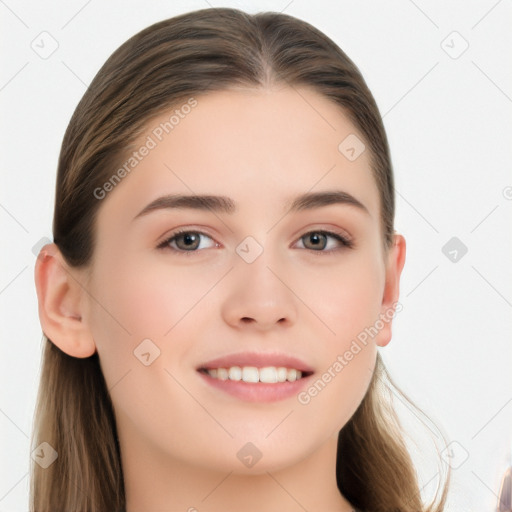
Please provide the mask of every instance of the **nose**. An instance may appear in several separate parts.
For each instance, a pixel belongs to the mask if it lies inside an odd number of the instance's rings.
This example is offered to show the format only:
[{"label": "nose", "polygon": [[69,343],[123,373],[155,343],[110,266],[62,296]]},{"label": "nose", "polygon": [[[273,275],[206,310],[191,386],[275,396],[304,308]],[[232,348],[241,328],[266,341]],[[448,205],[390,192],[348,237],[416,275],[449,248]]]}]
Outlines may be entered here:
[{"label": "nose", "polygon": [[222,314],[226,322],[236,328],[245,328],[250,327],[259,330],[270,330],[280,326],[284,327],[293,325],[297,318],[297,304],[298,300],[287,281],[291,281],[291,273],[285,271],[270,254],[270,251],[264,251],[252,263],[248,263],[241,258],[235,262],[235,266],[229,277],[228,292],[222,307]]}]

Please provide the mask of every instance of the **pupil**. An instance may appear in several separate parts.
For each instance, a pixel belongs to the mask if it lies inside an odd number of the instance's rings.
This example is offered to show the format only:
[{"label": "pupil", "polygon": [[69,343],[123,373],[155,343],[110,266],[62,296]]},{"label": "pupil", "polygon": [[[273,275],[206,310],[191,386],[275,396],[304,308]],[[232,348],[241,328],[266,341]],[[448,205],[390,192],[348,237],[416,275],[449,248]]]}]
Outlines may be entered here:
[{"label": "pupil", "polygon": [[321,238],[325,236],[325,235],[317,233],[313,233],[307,236],[309,236],[309,241],[313,247],[323,247],[322,243]]},{"label": "pupil", "polygon": [[186,234],[184,236],[185,243],[186,245],[190,245],[194,243],[194,239],[195,237],[194,235]]}]

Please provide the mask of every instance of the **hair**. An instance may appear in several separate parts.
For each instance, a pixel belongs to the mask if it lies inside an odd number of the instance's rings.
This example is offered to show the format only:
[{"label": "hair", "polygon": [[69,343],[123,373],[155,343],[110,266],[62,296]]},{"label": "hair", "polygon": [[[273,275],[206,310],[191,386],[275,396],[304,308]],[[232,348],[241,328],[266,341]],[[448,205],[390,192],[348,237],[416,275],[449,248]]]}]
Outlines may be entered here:
[{"label": "hair", "polygon": [[[371,170],[379,189],[383,245],[387,251],[394,242],[394,178],[387,139],[378,107],[358,68],[334,42],[313,26],[292,16],[273,12],[250,14],[231,8],[208,8],[187,13],[153,24],[133,36],[114,51],[97,73],[73,113],[63,139],[58,165],[52,237],[70,267],[90,269],[95,247],[95,225],[100,201],[94,191],[105,184],[152,119],[194,97],[211,92],[238,88],[262,89],[278,85],[308,87],[334,102],[361,133],[370,152]],[[30,510],[40,512],[71,511],[124,511],[126,506],[123,476],[114,410],[97,354],[83,358],[72,357],[63,352],[43,333],[41,373],[32,429],[32,448],[46,441],[58,452],[58,460],[45,469],[30,461]],[[366,394],[354,414],[338,434],[336,477],[339,491],[360,511],[417,511],[439,512],[444,509],[451,473],[436,490],[437,503],[424,504],[415,467],[405,441],[405,433],[391,400],[391,391],[405,400],[412,410],[422,412],[392,381],[378,352],[375,368]]]}]

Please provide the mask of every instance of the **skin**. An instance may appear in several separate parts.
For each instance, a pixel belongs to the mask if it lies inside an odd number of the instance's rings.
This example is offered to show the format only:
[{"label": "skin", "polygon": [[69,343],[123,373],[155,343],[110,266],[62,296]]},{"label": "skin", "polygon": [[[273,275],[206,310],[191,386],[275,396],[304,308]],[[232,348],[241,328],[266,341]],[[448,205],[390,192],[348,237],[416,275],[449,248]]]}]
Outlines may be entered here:
[{"label": "skin", "polygon": [[[387,254],[383,249],[377,186],[371,173],[368,149],[351,162],[337,148],[348,134],[362,135],[332,102],[307,88],[273,87],[260,90],[230,90],[197,97],[198,105],[102,201],[97,222],[97,246],[91,267],[82,271],[68,267],[54,243],[43,247],[35,271],[41,325],[46,335],[67,354],[84,358],[97,351],[115,409],[122,454],[128,512],[173,510],[188,511],[349,511],[353,508],[338,490],[335,477],[337,435],[361,403],[371,378],[378,348],[390,342],[392,321],[388,322],[307,405],[299,403],[296,396],[273,403],[246,402],[223,393],[206,384],[194,368],[215,357],[246,350],[285,352],[299,357],[311,365],[319,378],[349,347],[358,334],[392,308],[399,296],[399,281],[405,258],[405,239],[395,232],[395,242]],[[132,220],[143,207],[163,193],[226,195],[237,201],[238,211],[233,214],[186,210],[159,210]],[[338,204],[286,215],[284,202],[304,192],[336,189],[348,191],[366,206],[368,213],[349,205]],[[180,253],[156,248],[178,228],[205,233],[195,251],[186,253],[183,238],[171,244]],[[307,232],[324,229],[345,232],[354,242],[354,248],[345,248],[333,238],[321,239],[316,250]],[[258,241],[264,251],[249,265],[234,250],[249,235]],[[159,347],[161,355],[146,367],[132,353],[146,337]],[[235,454],[248,442],[255,444],[263,456],[251,469],[243,465]],[[140,139],[141,145],[154,127],[169,118],[169,112],[151,121]]]}]

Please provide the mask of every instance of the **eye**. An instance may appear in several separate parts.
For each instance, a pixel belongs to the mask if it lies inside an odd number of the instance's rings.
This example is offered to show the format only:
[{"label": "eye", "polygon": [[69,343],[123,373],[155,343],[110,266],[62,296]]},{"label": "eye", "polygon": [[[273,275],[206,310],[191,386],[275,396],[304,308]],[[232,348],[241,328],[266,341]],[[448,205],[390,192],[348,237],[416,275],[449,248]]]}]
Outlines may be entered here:
[{"label": "eye", "polygon": [[[310,247],[304,248],[320,253],[331,253],[340,250],[353,247],[353,242],[343,234],[330,231],[320,230],[315,231],[311,231],[301,236],[299,240],[305,239]],[[187,256],[194,252],[199,248],[201,237],[205,237],[213,241],[211,237],[203,232],[183,229],[176,231],[157,246],[157,249],[165,250],[168,249],[174,252],[188,253]],[[328,244],[324,242],[329,238],[335,240],[339,246],[328,250],[324,250]],[[218,247],[219,243],[215,242],[212,247]]]},{"label": "eye", "polygon": [[[321,253],[331,253],[338,250],[353,247],[353,242],[341,233],[322,230],[311,231],[303,235],[299,240],[306,240],[306,245],[311,246],[305,248]],[[323,250],[328,244],[324,241],[329,238],[333,239],[341,246],[333,249]]]},{"label": "eye", "polygon": [[[176,252],[197,252],[198,245],[202,236],[213,240],[212,238],[204,233],[198,231],[184,230],[179,230],[171,234],[172,235],[157,246],[158,249],[169,249]],[[176,244],[177,248],[171,246],[172,242]],[[214,246],[218,246],[217,242]]]}]

